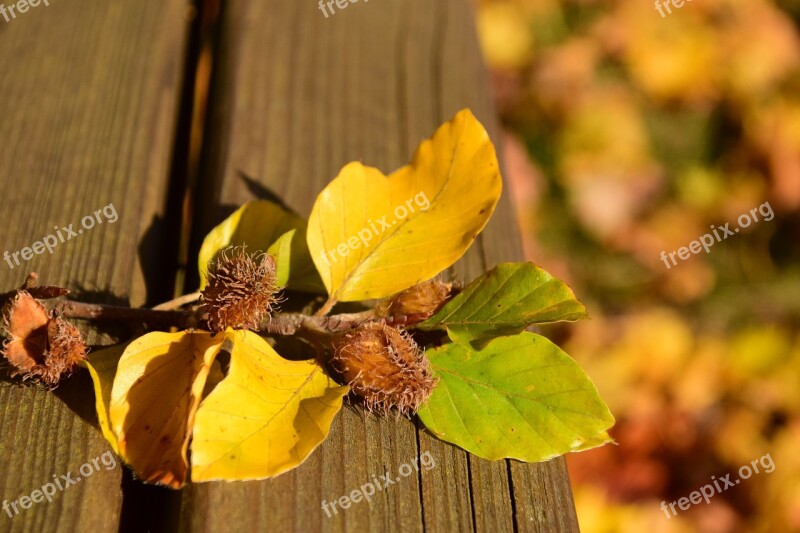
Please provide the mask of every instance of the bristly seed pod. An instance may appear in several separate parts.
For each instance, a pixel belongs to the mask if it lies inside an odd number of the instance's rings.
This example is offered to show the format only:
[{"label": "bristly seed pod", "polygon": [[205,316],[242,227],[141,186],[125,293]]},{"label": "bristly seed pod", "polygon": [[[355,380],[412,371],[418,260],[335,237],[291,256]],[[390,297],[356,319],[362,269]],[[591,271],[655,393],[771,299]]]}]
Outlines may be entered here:
[{"label": "bristly seed pod", "polygon": [[19,290],[3,310],[3,324],[9,338],[3,343],[3,354],[13,367],[12,375],[22,375],[24,379],[37,379],[49,386],[56,386],[62,378],[70,374],[78,364],[86,358],[87,349],[79,330],[61,317],[50,315],[42,304],[25,291]]},{"label": "bristly seed pod", "polygon": [[207,313],[207,321],[209,329],[214,332],[224,331],[228,327],[236,329],[258,329],[269,315],[276,301],[276,267],[274,259],[267,253],[248,254],[244,246],[228,248],[222,251],[216,260],[209,265],[207,285],[202,292],[201,312]]},{"label": "bristly seed pod", "polygon": [[376,308],[377,316],[407,318],[409,324],[422,321],[434,314],[447,300],[451,293],[453,287],[452,283],[445,283],[435,279],[420,283],[405,290],[391,298],[380,303]]},{"label": "bristly seed pod", "polygon": [[412,415],[430,395],[437,381],[432,373],[429,362],[420,348],[407,333],[379,322],[373,322],[361,326],[352,332],[345,334],[336,344],[332,363],[335,369],[342,374],[354,393],[363,398],[367,410],[389,414],[394,407],[400,415]]}]

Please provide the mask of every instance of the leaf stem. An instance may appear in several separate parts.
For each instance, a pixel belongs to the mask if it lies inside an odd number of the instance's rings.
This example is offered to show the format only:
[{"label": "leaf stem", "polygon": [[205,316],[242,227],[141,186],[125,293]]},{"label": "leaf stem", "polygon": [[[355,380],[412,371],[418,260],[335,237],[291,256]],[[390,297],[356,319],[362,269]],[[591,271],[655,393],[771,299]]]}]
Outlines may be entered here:
[{"label": "leaf stem", "polygon": [[200,292],[194,292],[157,305],[152,308],[154,310],[173,310],[178,309],[183,306],[197,302],[200,298],[201,294]]},{"label": "leaf stem", "polygon": [[315,316],[320,317],[327,315],[333,307],[337,302],[334,297],[330,297],[325,303],[315,314]]}]

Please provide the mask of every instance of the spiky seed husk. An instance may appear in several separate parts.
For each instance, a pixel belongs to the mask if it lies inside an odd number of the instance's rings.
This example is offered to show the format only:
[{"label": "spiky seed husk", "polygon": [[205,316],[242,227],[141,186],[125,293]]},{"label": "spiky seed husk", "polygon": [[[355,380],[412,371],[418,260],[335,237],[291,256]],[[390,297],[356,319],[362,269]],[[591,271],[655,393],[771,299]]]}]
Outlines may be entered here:
[{"label": "spiky seed husk", "polygon": [[447,301],[452,289],[452,284],[433,279],[420,283],[405,290],[380,304],[377,309],[379,316],[400,316],[409,317],[416,321],[421,321],[431,316]]},{"label": "spiky seed husk", "polygon": [[430,395],[437,381],[432,373],[429,362],[420,348],[407,333],[380,322],[368,323],[345,335],[337,341],[332,362],[335,369],[342,374],[354,393],[363,398],[367,410],[388,414],[395,408],[398,414],[407,415],[413,414]]},{"label": "spiky seed husk", "polygon": [[49,347],[45,365],[48,371],[48,375],[45,381],[55,384],[63,377],[72,373],[79,362],[85,360],[87,352],[86,346],[79,330],[72,324],[60,317],[55,317],[48,322],[48,343]]},{"label": "spiky seed husk", "polygon": [[201,311],[207,314],[207,321],[209,329],[214,332],[224,331],[228,327],[236,329],[258,329],[269,315],[276,301],[276,267],[274,259],[267,253],[248,254],[244,246],[228,248],[222,251],[216,260],[210,263],[206,286],[202,293]]},{"label": "spiky seed husk", "polygon": [[3,344],[3,354],[12,366],[12,376],[21,375],[25,379],[36,379],[49,386],[56,386],[59,381],[71,373],[79,363],[86,358],[87,349],[79,330],[61,317],[52,316],[39,301],[35,299],[26,291],[18,291],[3,309],[3,324],[8,337]]}]

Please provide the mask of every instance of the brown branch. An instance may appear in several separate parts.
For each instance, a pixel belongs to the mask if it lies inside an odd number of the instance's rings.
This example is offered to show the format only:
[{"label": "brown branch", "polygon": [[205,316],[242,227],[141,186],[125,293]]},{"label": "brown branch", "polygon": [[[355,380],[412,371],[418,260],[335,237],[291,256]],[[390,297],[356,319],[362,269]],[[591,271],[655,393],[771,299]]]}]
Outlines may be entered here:
[{"label": "brown branch", "polygon": [[[70,301],[61,301],[55,307],[55,311],[65,318],[106,321],[131,321],[166,327],[176,327],[184,329],[197,327],[200,320],[196,312],[177,310],[132,308]],[[333,333],[348,331],[373,318],[373,312],[371,310],[358,313],[350,313],[328,316],[311,316],[298,313],[280,313],[275,315],[263,326],[259,332],[268,334],[289,336],[311,331]]]},{"label": "brown branch", "polygon": [[373,318],[375,313],[371,310],[358,313],[347,313],[329,316],[311,316],[299,313],[283,313],[275,315],[263,326],[260,332],[264,333],[284,335],[294,335],[300,333],[304,330],[308,331],[312,330],[333,333],[341,332],[350,330]]},{"label": "brown branch", "polygon": [[165,327],[176,327],[184,329],[196,327],[198,321],[194,312],[185,311],[141,309],[70,301],[62,301],[55,305],[55,312],[66,318],[93,320],[124,321],[138,322]]},{"label": "brown branch", "polygon": [[[182,329],[197,328],[203,321],[203,314],[198,308],[180,309],[196,302],[202,297],[198,291],[158,305],[151,309],[126,307],[71,301],[61,301],[55,305],[54,312],[65,318],[104,321],[124,321],[160,327],[174,327]],[[379,319],[392,323],[409,324],[409,317],[400,316],[378,317],[374,309],[356,313],[344,313],[336,315],[326,315],[337,302],[331,297],[314,316],[301,313],[278,313],[260,328],[259,333],[287,336],[296,335],[315,342],[324,342],[330,339],[332,335],[351,330],[370,320]],[[59,287],[37,286],[38,275],[32,272],[18,290],[28,290],[34,298],[47,299],[63,296],[70,291]],[[12,291],[3,297],[13,296],[18,291]]]}]

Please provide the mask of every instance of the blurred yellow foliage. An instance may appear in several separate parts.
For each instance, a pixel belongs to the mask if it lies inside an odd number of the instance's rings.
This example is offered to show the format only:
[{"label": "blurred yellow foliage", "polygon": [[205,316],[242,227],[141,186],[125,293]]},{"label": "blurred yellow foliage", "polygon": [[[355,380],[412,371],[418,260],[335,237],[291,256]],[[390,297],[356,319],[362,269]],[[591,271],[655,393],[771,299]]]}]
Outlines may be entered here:
[{"label": "blurred yellow foliage", "polygon": [[511,69],[519,68],[527,64],[532,56],[534,40],[529,30],[527,19],[524,12],[516,5],[512,3],[499,3],[486,6],[479,14],[477,22],[483,50],[489,62],[495,67]]},{"label": "blurred yellow foliage", "polygon": [[[504,122],[529,150],[529,162],[520,162],[519,148],[508,172],[513,191],[537,190],[529,202],[517,200],[530,259],[568,278],[589,309],[594,320],[551,331],[585,367],[619,421],[612,434],[620,444],[569,457],[582,532],[800,532],[800,408],[800,104],[800,7],[792,0],[694,0],[662,17],[651,2],[636,0],[479,0],[479,29]],[[669,520],[659,508],[661,500],[673,501],[769,452],[777,467]],[[775,218],[761,221],[668,270],[659,257],[721,227],[768,201]]]}]

